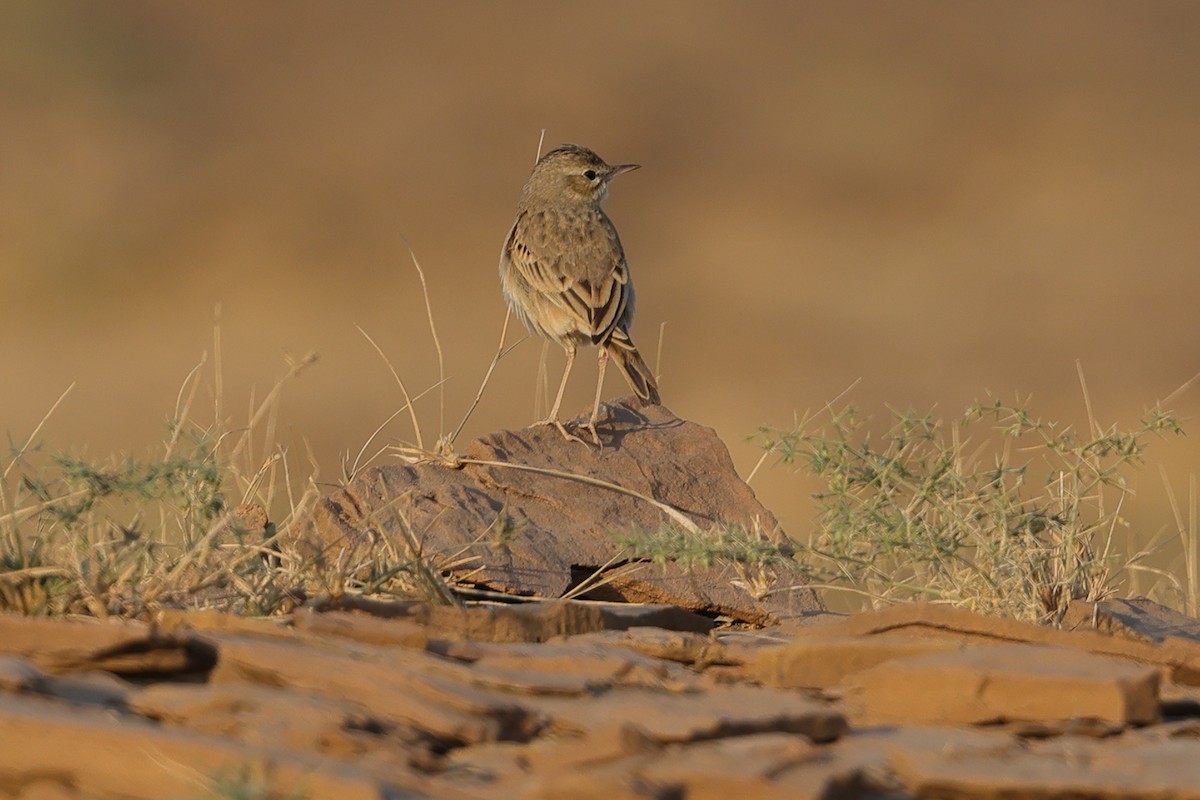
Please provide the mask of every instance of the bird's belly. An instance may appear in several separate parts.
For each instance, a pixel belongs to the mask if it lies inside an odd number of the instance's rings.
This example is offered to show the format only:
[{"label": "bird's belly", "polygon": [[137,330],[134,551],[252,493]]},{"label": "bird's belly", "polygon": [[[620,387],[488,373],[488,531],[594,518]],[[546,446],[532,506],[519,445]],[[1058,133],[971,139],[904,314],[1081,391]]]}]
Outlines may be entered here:
[{"label": "bird's belly", "polygon": [[504,275],[503,288],[504,294],[511,308],[530,332],[566,345],[569,341],[578,345],[591,344],[591,332],[582,327],[578,318],[564,309],[544,294],[524,285],[517,285],[511,273]]}]

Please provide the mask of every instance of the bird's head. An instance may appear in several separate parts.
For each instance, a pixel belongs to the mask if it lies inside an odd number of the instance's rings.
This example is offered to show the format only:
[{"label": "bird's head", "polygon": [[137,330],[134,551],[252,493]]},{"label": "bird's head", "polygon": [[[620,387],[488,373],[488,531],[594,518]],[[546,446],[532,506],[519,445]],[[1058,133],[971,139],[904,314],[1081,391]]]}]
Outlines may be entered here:
[{"label": "bird's head", "polygon": [[609,182],[618,175],[638,168],[636,164],[609,165],[594,152],[587,148],[571,144],[564,144],[550,151],[540,158],[527,181],[523,194],[523,202],[537,201],[551,203],[564,203],[599,204],[607,195]]}]

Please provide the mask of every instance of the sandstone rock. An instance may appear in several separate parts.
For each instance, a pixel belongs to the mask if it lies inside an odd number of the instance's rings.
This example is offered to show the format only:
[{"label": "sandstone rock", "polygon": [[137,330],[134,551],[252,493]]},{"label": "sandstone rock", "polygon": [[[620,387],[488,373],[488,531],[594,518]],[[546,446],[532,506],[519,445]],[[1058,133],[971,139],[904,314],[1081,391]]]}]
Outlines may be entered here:
[{"label": "sandstone rock", "polygon": [[[296,626],[202,614],[169,614],[157,628],[36,619],[4,642],[22,655],[0,655],[0,797],[76,800],[199,797],[213,781],[250,774],[277,796],[488,799],[617,797],[686,800],[890,797],[1197,798],[1195,764],[1200,763],[1200,689],[1170,683],[1161,701],[1152,691],[1162,663],[1181,658],[1183,636],[1165,635],[1160,644],[1087,632],[1060,632],[945,610],[907,608],[846,618],[814,630],[733,632],[715,635],[641,627],[611,630],[601,604],[570,602],[523,606],[512,618],[491,608],[453,609],[444,616],[425,604],[341,599],[295,613]],[[216,665],[207,672],[146,672],[134,656],[160,648],[165,652],[207,651]],[[832,684],[822,695],[781,685]],[[1040,638],[1073,642],[1071,648],[1023,642]],[[527,641],[467,640],[478,633]],[[128,670],[128,682],[94,664]],[[1120,660],[1088,652],[1104,648],[1124,654]],[[930,718],[972,727],[928,726]],[[1156,722],[1160,705],[1172,716]]]},{"label": "sandstone rock", "polygon": [[339,698],[276,687],[240,684],[194,685],[160,684],[146,688],[133,696],[129,704],[131,711],[167,725],[230,738],[251,746],[284,748],[292,752],[312,752],[360,761],[365,754],[378,752],[394,763],[403,764],[419,756],[412,745],[417,741],[413,728],[390,725],[364,705]]},{"label": "sandstone rock", "polygon": [[914,639],[897,637],[829,638],[812,636],[784,646],[766,646],[757,650],[755,664],[757,675],[763,683],[770,686],[794,688],[828,688],[859,672],[891,660],[934,653],[953,652],[961,649],[961,645],[944,640]]},{"label": "sandstone rock", "polygon": [[856,674],[851,682],[861,689],[865,718],[875,722],[977,724],[1013,721],[1055,721],[1090,719],[1122,724],[1145,724],[1157,720],[1159,670],[1064,648],[1015,645],[974,646],[962,650],[893,660]]},{"label": "sandstone rock", "polygon": [[202,793],[210,780],[235,775],[248,764],[259,764],[267,781],[281,795],[301,790],[305,796],[373,800],[388,796],[404,797],[398,788],[392,789],[346,764],[307,759],[302,756],[266,749],[248,749],[229,741],[184,731],[166,730],[139,720],[117,719],[104,714],[66,713],[29,700],[0,696],[0,788],[21,787],[49,776],[89,797],[156,800],[172,797],[190,797]]},{"label": "sandstone rock", "polygon": [[50,779],[38,780],[30,784],[26,784],[15,800],[83,800],[83,796],[64,783]]},{"label": "sandstone rock", "polygon": [[828,800],[834,798],[863,797],[866,789],[863,772],[858,765],[831,757],[830,748],[816,747],[801,737],[787,734],[772,733],[736,737],[684,746],[675,745],[664,748],[651,758],[643,758],[637,768],[638,774],[662,783],[678,783],[684,787],[687,800],[728,800],[732,798],[751,800]]},{"label": "sandstone rock", "polygon": [[613,647],[594,642],[572,640],[561,644],[487,645],[482,648],[472,670],[474,683],[527,693],[584,695],[617,687],[682,688],[695,675],[681,669],[676,664],[618,647]]},{"label": "sandstone rock", "polygon": [[46,675],[32,663],[21,657],[4,655],[0,657],[0,691],[16,693],[34,691],[40,691],[47,679]]},{"label": "sandstone rock", "polygon": [[[915,793],[899,776],[894,765],[904,759],[943,757],[950,759],[974,756],[1002,759],[1023,749],[1026,745],[1008,732],[993,728],[961,728],[912,724],[854,728],[835,743],[823,748],[823,754],[832,765],[843,771],[856,770],[873,791],[864,796],[893,798],[924,797]],[[951,793],[948,797],[960,797]]]},{"label": "sandstone rock", "polygon": [[78,705],[90,705],[111,708],[124,708],[131,693],[134,689],[133,684],[107,672],[97,671],[78,673],[60,677],[48,677],[43,683],[40,689],[41,693]]},{"label": "sandstone rock", "polygon": [[504,739],[527,740],[543,725],[539,717],[512,699],[472,687],[469,667],[405,647],[389,652],[362,646],[327,646],[321,649],[283,642],[255,640],[223,633],[214,639],[220,650],[220,660],[210,679],[215,683],[248,682],[337,696],[360,704],[382,717],[423,731],[431,737],[455,744]]},{"label": "sandstone rock", "polygon": [[1083,601],[1071,601],[1061,625],[1066,630],[1092,630],[1158,644],[1171,639],[1180,639],[1200,643],[1200,620],[1185,615],[1145,598],[1108,599],[1095,603]]},{"label": "sandstone rock", "polygon": [[553,698],[531,698],[531,704],[551,716],[554,729],[584,735],[610,727],[617,722],[635,728],[646,739],[663,744],[772,732],[799,733],[818,743],[835,740],[848,729],[844,716],[826,703],[796,694],[750,686],[709,687],[705,692],[652,692],[641,690],[614,691],[594,698],[584,706]]},{"label": "sandstone rock", "polygon": [[615,724],[580,737],[541,740],[518,754],[505,749],[494,753],[468,753],[454,759],[457,765],[469,765],[486,772],[487,797],[551,796],[546,792],[573,788],[589,797],[603,797],[599,789],[616,791],[619,796],[666,796],[694,799],[740,798],[759,800],[858,798],[866,795],[862,759],[836,759],[830,747],[818,747],[802,735],[783,733],[749,734],[681,743],[661,743],[636,726]]},{"label": "sandstone rock", "polygon": [[386,603],[358,598],[342,598],[337,601],[322,600],[295,612],[293,618],[299,630],[317,633],[326,633],[382,644],[393,643],[444,650],[443,641],[513,642],[538,642],[608,630],[621,631],[634,627],[653,626],[670,630],[708,632],[714,625],[710,619],[676,607],[554,600],[550,601],[506,604],[477,604],[461,607],[416,603]]},{"label": "sandstone rock", "polygon": [[658,659],[662,659],[703,669],[714,664],[726,665],[742,663],[730,654],[725,646],[711,637],[681,630],[666,630],[656,627],[634,627],[624,631],[604,631],[573,638],[575,642],[597,642],[628,649]]},{"label": "sandstone rock", "polygon": [[752,593],[754,585],[795,585],[795,577],[772,565],[752,568],[728,562],[693,571],[674,564],[630,563],[615,539],[632,531],[655,531],[680,522],[632,492],[668,505],[703,529],[726,524],[754,528],[783,548],[789,544],[775,519],[735,473],[728,451],[712,430],[677,418],[661,406],[642,409],[627,399],[609,405],[602,450],[566,440],[548,425],[491,434],[469,444],[459,462],[387,466],[367,469],[347,487],[321,500],[300,537],[315,559],[346,551],[368,552],[381,535],[405,552],[407,536],[418,535],[422,554],[454,554],[457,565],[446,569],[490,590],[556,599],[603,568],[606,580],[592,592],[599,599],[662,604],[759,623],[822,609],[816,593],[802,587],[761,600]]},{"label": "sandstone rock", "polygon": [[519,795],[534,800],[561,800],[566,797],[575,800],[684,800],[683,786],[678,783],[663,783],[646,779],[620,766],[591,769],[585,772],[551,771],[533,778],[528,788]]},{"label": "sandstone rock", "polygon": [[152,631],[160,635],[179,633],[213,631],[245,633],[260,636],[292,637],[292,630],[287,624],[288,618],[277,617],[264,619],[260,618],[245,617],[209,609],[165,609],[157,613]]},{"label": "sandstone rock", "polygon": [[1191,718],[1200,719],[1200,687],[1182,685],[1168,682],[1160,686],[1160,706],[1164,718],[1186,719]]},{"label": "sandstone rock", "polygon": [[712,619],[674,605],[646,603],[603,603],[599,605],[605,630],[623,631],[638,628],[654,628],[681,632],[706,633],[714,628],[714,623]]},{"label": "sandstone rock", "polygon": [[51,674],[93,671],[105,671],[128,676],[151,676],[181,673],[204,673],[213,666],[215,655],[202,641],[188,636],[160,635],[151,627],[139,622],[120,620],[85,620],[69,621],[25,617],[9,613],[0,613],[0,652],[20,655]]},{"label": "sandstone rock", "polygon": [[996,752],[936,752],[932,750],[897,752],[891,762],[907,789],[920,797],[1050,800],[1068,798],[1086,800],[1195,800],[1200,797],[1200,762],[1194,742],[1175,741],[1161,744],[1114,747],[1094,740],[1070,738]]},{"label": "sandstone rock", "polygon": [[333,611],[318,614],[309,609],[299,609],[292,615],[297,630],[316,635],[329,635],[377,645],[394,645],[422,649],[426,647],[429,636],[427,627],[416,622],[402,619],[381,619],[367,615]]},{"label": "sandstone rock", "polygon": [[1089,630],[1062,631],[1006,618],[984,616],[949,606],[917,603],[889,607],[878,611],[866,612],[815,626],[794,625],[782,630],[800,640],[805,637],[878,636],[930,637],[964,643],[988,643],[1019,642],[1060,646],[1162,667],[1169,671],[1171,679],[1178,683],[1200,686],[1200,643],[1180,637],[1168,637],[1159,644],[1123,637],[1116,637]]}]

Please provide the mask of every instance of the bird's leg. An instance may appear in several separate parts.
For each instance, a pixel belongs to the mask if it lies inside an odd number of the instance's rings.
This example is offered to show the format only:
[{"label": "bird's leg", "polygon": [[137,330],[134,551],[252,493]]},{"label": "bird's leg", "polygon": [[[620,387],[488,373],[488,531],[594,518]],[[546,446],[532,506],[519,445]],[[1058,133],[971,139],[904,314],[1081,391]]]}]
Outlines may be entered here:
[{"label": "bird's leg", "polygon": [[556,422],[564,393],[576,354],[576,348],[573,344],[569,343],[563,346],[566,352],[566,361],[562,378],[557,393],[555,400],[547,418],[542,422],[549,423]]},{"label": "bird's leg", "polygon": [[607,348],[600,346],[598,358],[598,378],[596,392],[592,412],[589,420],[583,427],[591,432],[592,439],[595,444],[602,447],[601,441],[596,428],[606,368],[609,357]]},{"label": "bird's leg", "polygon": [[569,433],[558,417],[559,410],[576,353],[576,348],[573,343],[563,344],[566,352],[566,362],[561,382],[553,405],[547,418],[542,420],[538,424],[552,425],[568,440],[578,441],[584,443],[580,438]]}]

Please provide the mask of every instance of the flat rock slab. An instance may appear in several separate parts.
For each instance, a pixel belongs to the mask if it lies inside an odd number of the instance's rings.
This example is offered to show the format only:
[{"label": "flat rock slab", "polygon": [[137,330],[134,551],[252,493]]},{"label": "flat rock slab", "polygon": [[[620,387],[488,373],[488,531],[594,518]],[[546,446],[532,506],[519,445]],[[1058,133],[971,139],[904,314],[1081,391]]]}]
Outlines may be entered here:
[{"label": "flat rock slab", "polygon": [[864,718],[876,723],[911,722],[958,724],[979,724],[1024,721],[1054,723],[1073,720],[1096,720],[1124,725],[1152,723],[1159,717],[1158,695],[1159,675],[1158,669],[1060,647],[1018,645],[972,646],[961,650],[895,659],[856,674],[851,680],[862,692]]},{"label": "flat rock slab", "polygon": [[454,744],[506,739],[521,740],[530,738],[543,725],[539,715],[510,697],[475,687],[476,678],[467,666],[425,652],[402,648],[392,651],[360,645],[330,643],[319,649],[301,642],[289,643],[222,634],[214,638],[222,656],[210,679],[213,684],[244,683],[293,688],[304,692],[337,696],[371,710],[374,715],[388,724],[408,726],[431,738]]},{"label": "flat rock slab", "polygon": [[0,613],[0,652],[21,656],[51,674],[62,674],[100,670],[128,676],[150,676],[188,671],[203,672],[212,666],[215,655],[204,643],[193,637],[162,634],[144,623],[135,621],[82,619],[69,621],[25,617],[12,613]]},{"label": "flat rock slab", "polygon": [[447,556],[449,572],[493,591],[546,598],[559,598],[602,568],[605,580],[592,593],[598,599],[664,604],[760,624],[819,611],[824,607],[815,593],[803,586],[762,600],[750,593],[752,585],[795,586],[795,576],[774,565],[742,565],[726,562],[707,568],[686,569],[673,563],[630,562],[617,539],[632,532],[653,532],[680,522],[637,494],[668,505],[704,531],[729,525],[754,530],[782,548],[789,544],[777,521],[736,473],[727,448],[711,429],[680,419],[661,406],[642,408],[627,399],[610,404],[600,428],[603,449],[566,440],[549,425],[492,433],[469,444],[456,464],[429,462],[368,468],[346,487],[320,501],[300,534],[301,544],[317,559],[351,551],[361,558],[383,536],[405,553],[409,536],[417,537],[422,554]]},{"label": "flat rock slab", "polygon": [[755,668],[760,681],[769,686],[796,688],[830,688],[863,671],[892,660],[938,653],[957,652],[963,646],[947,640],[915,639],[892,637],[866,637],[862,638],[840,637],[807,637],[787,645],[760,647],[754,654]]},{"label": "flat rock slab", "polygon": [[[219,779],[232,779],[254,762],[270,776],[271,784],[284,796],[380,800],[384,797],[424,797],[429,795],[392,788],[392,794],[385,794],[386,786],[343,763],[291,754],[282,748],[250,748],[229,739],[173,728],[162,728],[142,719],[118,719],[102,714],[80,714],[18,698],[0,698],[0,791],[29,783],[38,776],[50,777],[57,786],[74,788],[89,798],[162,798],[203,796]],[[419,779],[411,775],[406,782],[417,783]]]},{"label": "flat rock slab", "polygon": [[[148,800],[208,796],[339,798],[570,798],[693,800],[792,798],[1200,798],[1200,706],[1188,700],[1196,690],[1170,682],[1167,704],[1154,692],[1175,635],[1157,644],[1093,632],[1054,632],[973,615],[912,608],[852,616],[810,632],[672,631],[605,619],[602,605],[562,601],[527,607],[504,622],[487,607],[439,613],[423,604],[342,600],[269,621],[177,612],[150,626],[69,621],[7,619],[0,645],[0,796],[23,800]],[[207,650],[212,656],[208,671],[197,675],[186,659],[158,660],[161,653]],[[1077,642],[1076,648],[1019,641],[1039,635]],[[1122,658],[1094,654],[1106,637]],[[1164,723],[1156,712],[1170,703],[1173,710]],[[863,708],[892,719],[880,725]]]},{"label": "flat rock slab", "polygon": [[1098,629],[1058,630],[1012,619],[986,616],[945,605],[914,603],[838,618],[828,614],[815,617],[821,624],[812,625],[798,624],[783,626],[774,633],[775,637],[790,635],[799,641],[809,637],[893,637],[942,639],[960,643],[1019,643],[1053,645],[1163,667],[1175,683],[1200,687],[1200,642],[1181,635],[1162,636],[1158,642],[1145,635],[1133,637],[1116,626]]},{"label": "flat rock slab", "polygon": [[530,757],[535,779],[505,784],[495,797],[606,798],[613,796],[684,798],[688,800],[825,800],[863,797],[868,786],[859,763],[830,758],[828,751],[797,736],[779,733],[752,734],[680,745],[652,746],[625,731],[576,743],[551,744]]},{"label": "flat rock slab", "polygon": [[1179,740],[1153,746],[1141,745],[1114,747],[1088,740],[1053,741],[1024,748],[1012,747],[1000,752],[965,752],[903,751],[896,753],[890,763],[907,787],[921,797],[955,798],[1053,800],[1196,800],[1200,799],[1200,759],[1196,742]]},{"label": "flat rock slab", "polygon": [[[298,630],[344,637],[370,643],[441,647],[443,642],[456,641],[512,643],[525,642],[543,642],[554,638],[649,627],[679,632],[708,633],[715,623],[707,617],[671,606],[555,600],[546,602],[478,604],[464,607],[442,606],[419,602],[395,602],[341,598],[337,600],[320,600],[296,611],[293,618]],[[429,635],[437,636],[432,644],[428,639]]]},{"label": "flat rock slab", "polygon": [[1139,597],[1127,599],[1108,599],[1094,603],[1083,601],[1071,601],[1061,627],[1071,630],[1093,630],[1159,644],[1172,639],[1184,640],[1200,644],[1200,621],[1148,599]]},{"label": "flat rock slab", "polygon": [[[713,687],[704,692],[652,692],[637,690],[609,694],[595,698],[584,707],[571,706],[559,699],[540,698],[535,705],[549,715],[555,728],[581,734],[591,734],[612,727],[618,719],[621,725],[634,728],[644,739],[660,744],[688,742],[767,732],[798,733],[815,742],[829,742],[841,736],[848,728],[845,716],[824,702],[800,695],[751,686]],[[703,695],[706,701],[700,706],[693,701]]]}]

